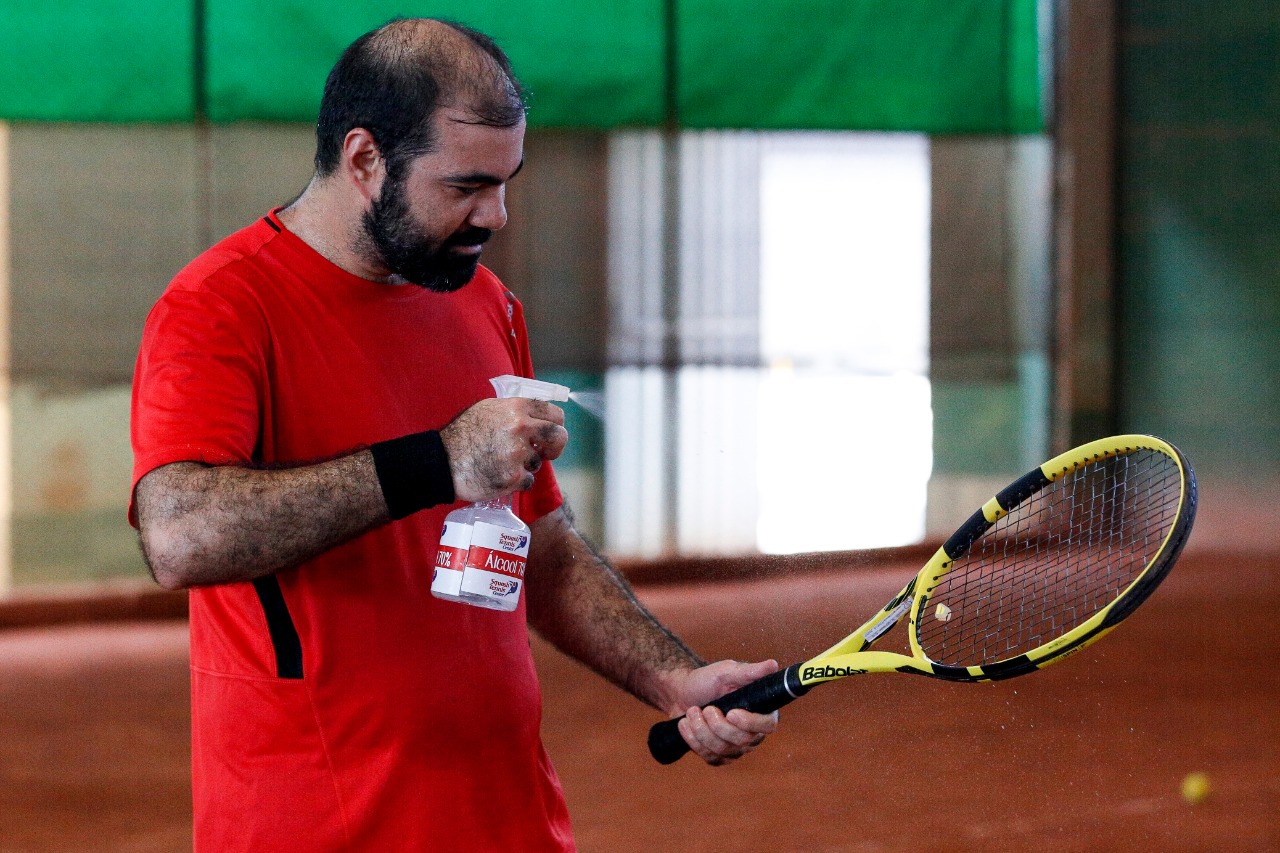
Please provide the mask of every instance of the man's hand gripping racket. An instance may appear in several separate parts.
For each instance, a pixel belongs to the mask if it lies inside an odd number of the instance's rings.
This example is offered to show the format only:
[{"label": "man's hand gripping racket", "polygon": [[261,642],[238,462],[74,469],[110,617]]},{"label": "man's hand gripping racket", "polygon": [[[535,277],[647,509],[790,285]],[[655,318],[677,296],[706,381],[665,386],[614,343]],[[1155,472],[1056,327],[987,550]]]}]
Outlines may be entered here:
[{"label": "man's hand gripping racket", "polygon": [[[740,707],[760,714],[775,711],[825,682],[868,672],[903,672],[956,681],[995,681],[1033,672],[1086,647],[1114,628],[1147,598],[1172,567],[1188,537],[1195,517],[1197,487],[1190,463],[1174,446],[1152,436],[1123,435],[1095,441],[1064,453],[1022,477],[995,496],[963,524],[896,597],[856,631],[820,655],[777,672],[730,693],[711,703],[724,712]],[[689,750],[672,719],[652,726],[648,748],[660,763],[671,764]],[[910,655],[867,649],[906,615]]]}]

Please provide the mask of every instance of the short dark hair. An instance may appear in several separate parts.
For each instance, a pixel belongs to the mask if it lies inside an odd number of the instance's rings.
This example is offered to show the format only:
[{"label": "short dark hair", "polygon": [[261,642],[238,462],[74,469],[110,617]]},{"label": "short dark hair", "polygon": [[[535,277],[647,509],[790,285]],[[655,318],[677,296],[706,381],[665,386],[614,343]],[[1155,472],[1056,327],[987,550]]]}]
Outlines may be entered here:
[{"label": "short dark hair", "polygon": [[[345,136],[356,127],[366,128],[375,138],[390,173],[398,173],[414,158],[431,150],[435,142],[431,118],[441,105],[455,105],[473,114],[475,124],[512,128],[524,118],[526,107],[521,87],[514,77],[508,57],[492,38],[469,27],[449,20],[397,18],[355,40],[343,53],[327,78],[317,120],[315,166],[318,176],[330,175],[337,169]],[[420,26],[442,23],[447,29]]]}]

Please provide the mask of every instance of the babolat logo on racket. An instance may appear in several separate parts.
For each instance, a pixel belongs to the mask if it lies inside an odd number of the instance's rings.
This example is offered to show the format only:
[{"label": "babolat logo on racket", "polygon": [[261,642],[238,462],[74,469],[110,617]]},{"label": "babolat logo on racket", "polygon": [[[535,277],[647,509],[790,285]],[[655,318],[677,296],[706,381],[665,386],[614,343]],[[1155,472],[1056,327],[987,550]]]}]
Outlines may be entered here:
[{"label": "babolat logo on racket", "polygon": [[805,682],[818,679],[831,679],[866,673],[868,670],[848,667],[835,667],[827,665],[820,667],[805,667],[801,672],[801,679]]}]

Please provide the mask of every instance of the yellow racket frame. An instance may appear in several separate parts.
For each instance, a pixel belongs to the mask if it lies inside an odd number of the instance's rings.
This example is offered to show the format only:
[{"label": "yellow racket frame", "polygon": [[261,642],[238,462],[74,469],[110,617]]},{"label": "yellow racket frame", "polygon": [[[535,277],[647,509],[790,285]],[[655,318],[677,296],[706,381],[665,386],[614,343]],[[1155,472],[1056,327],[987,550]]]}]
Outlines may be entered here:
[{"label": "yellow racket frame", "polygon": [[[1191,529],[1196,497],[1194,474],[1179,450],[1161,439],[1146,435],[1120,435],[1089,442],[1053,458],[986,502],[930,559],[894,599],[854,633],[799,666],[798,680],[804,686],[869,672],[905,672],[958,681],[989,681],[1012,677],[1043,668],[1081,650],[1107,634],[1149,594],[1178,555]],[[1026,498],[1072,471],[1107,458],[1120,456],[1138,450],[1150,450],[1165,454],[1178,464],[1182,485],[1177,514],[1163,542],[1141,572],[1116,599],[1075,628],[1037,648],[1008,659],[980,666],[956,667],[931,661],[918,644],[917,628],[930,596],[954,563],[982,533]],[[865,650],[909,612],[908,635],[911,655]]]}]

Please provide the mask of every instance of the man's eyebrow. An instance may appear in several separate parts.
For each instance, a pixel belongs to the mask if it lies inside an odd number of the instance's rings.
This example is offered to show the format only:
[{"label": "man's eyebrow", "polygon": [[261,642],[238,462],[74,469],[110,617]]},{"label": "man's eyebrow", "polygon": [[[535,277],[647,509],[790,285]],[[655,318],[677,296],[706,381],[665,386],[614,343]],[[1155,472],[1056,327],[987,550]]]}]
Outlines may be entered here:
[{"label": "man's eyebrow", "polygon": [[477,172],[448,176],[446,180],[451,183],[491,185],[495,186],[503,184],[515,177],[522,170],[525,161],[522,155],[521,161],[511,175],[505,178],[482,172]]}]

